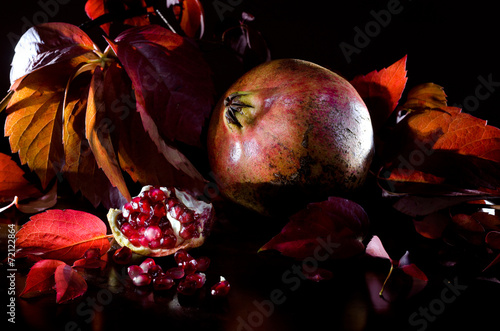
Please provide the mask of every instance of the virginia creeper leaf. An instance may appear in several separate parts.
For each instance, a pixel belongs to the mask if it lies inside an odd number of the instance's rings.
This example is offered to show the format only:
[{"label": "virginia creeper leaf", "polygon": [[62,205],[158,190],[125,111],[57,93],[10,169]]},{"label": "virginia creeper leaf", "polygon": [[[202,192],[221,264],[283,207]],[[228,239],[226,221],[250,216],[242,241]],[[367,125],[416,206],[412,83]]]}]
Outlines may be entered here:
[{"label": "virginia creeper leaf", "polygon": [[32,27],[23,34],[15,48],[15,53],[12,61],[10,77],[11,83],[11,89],[15,90],[16,82],[21,78],[38,69],[58,63],[68,62],[68,67],[73,67],[87,59],[94,59],[98,57],[93,53],[96,47],[90,38],[80,29],[73,25],[65,23],[46,23]]},{"label": "virginia creeper leaf", "polygon": [[11,71],[12,84],[10,88],[13,92],[6,109],[8,115],[5,124],[5,135],[9,137],[12,152],[18,152],[22,164],[27,164],[39,177],[44,189],[48,184],[61,169],[64,162],[64,153],[62,143],[62,111],[66,88],[69,80],[81,64],[99,59],[99,52],[87,35],[77,27],[63,23],[47,23],[29,29],[21,38],[16,48]]},{"label": "virginia creeper leaf", "polygon": [[85,293],[87,289],[87,284],[84,278],[75,270],[70,266],[66,264],[61,264],[56,268],[54,276],[55,281],[56,297],[56,303],[64,303],[81,295]]},{"label": "virginia creeper leaf", "polygon": [[[85,4],[85,11],[88,17],[93,20],[107,13],[108,13],[108,11],[105,5],[105,0],[88,0]],[[101,27],[107,35],[109,35],[111,23],[106,23],[101,25]]]},{"label": "virginia creeper leaf", "polygon": [[392,159],[388,157],[386,165],[380,172],[385,177],[381,180],[389,187],[388,191],[409,194],[398,200],[395,206],[399,210],[413,216],[430,214],[438,210],[469,200],[479,199],[500,194],[500,129],[487,125],[487,122],[468,114],[462,113],[460,108],[447,106],[446,96],[442,88],[435,84],[423,84],[414,88],[409,92],[407,101],[399,108],[408,114],[399,122],[394,134],[386,144],[393,152]]},{"label": "virginia creeper leaf", "polygon": [[61,260],[69,263],[83,256],[84,252],[91,248],[99,248],[101,252],[106,252],[110,247],[106,226],[104,222],[98,217],[88,213],[69,209],[65,210],[52,209],[32,216],[16,235],[17,240],[16,245],[17,250],[16,255],[17,258],[28,256],[36,258],[53,259]]},{"label": "virginia creeper leaf", "polygon": [[379,130],[396,108],[405,88],[407,80],[406,73],[407,75],[406,66],[407,56],[404,57],[390,66],[379,71],[375,70],[365,75],[361,75],[354,78],[351,82],[365,102],[369,110],[375,132]]},{"label": "virginia creeper leaf", "polygon": [[354,202],[343,198],[331,197],[326,201],[315,203],[310,203],[306,208],[291,216],[290,220],[280,232],[262,247],[259,251],[274,249],[284,255],[299,259],[303,259],[314,256],[319,251],[327,251],[329,258],[340,258],[352,256],[360,253],[365,249],[362,240],[366,234],[369,221],[367,215],[361,206]]},{"label": "virginia creeper leaf", "polygon": [[64,266],[66,264],[62,261],[50,259],[45,259],[40,261],[39,261],[32,266],[27,276],[26,283],[25,287],[21,293],[20,296],[24,298],[29,298],[37,296],[43,294],[52,290],[55,284],[54,274],[56,269],[60,266]]},{"label": "virginia creeper leaf", "polygon": [[80,88],[73,86],[68,94],[66,105],[64,112],[63,139],[65,162],[62,171],[64,178],[68,180],[74,192],[81,191],[84,196],[96,207],[101,203],[107,208],[119,206],[123,204],[125,200],[117,188],[112,186],[105,173],[99,168],[89,143],[85,136],[85,124],[88,96],[88,86]]},{"label": "virginia creeper leaf", "polygon": [[12,201],[16,196],[21,200],[25,198],[41,195],[41,192],[32,184],[24,178],[25,173],[10,156],[2,153],[0,153],[0,202]]},{"label": "virginia creeper leaf", "polygon": [[88,141],[93,154],[97,163],[107,176],[112,185],[116,187],[128,202],[131,198],[117,158],[111,135],[113,130],[112,121],[106,113],[110,106],[106,101],[108,97],[113,96],[119,97],[119,91],[114,90],[114,87],[111,74],[107,71],[104,72],[101,67],[97,67],[94,71],[91,82],[89,91],[85,121],[85,135]]},{"label": "virginia creeper leaf", "polygon": [[[210,69],[204,60],[199,49],[186,39],[166,29],[156,25],[150,25],[142,27],[132,28],[119,35],[114,42],[108,41],[123,65],[132,82],[137,102],[137,108],[144,120],[144,115],[151,117],[160,134],[167,142],[175,140],[195,146],[201,146],[200,136],[202,128],[210,113],[213,101],[214,87],[212,82]],[[144,125],[149,134],[153,129],[149,127],[150,123],[144,121]],[[152,135],[153,140],[158,144],[156,136]]]},{"label": "virginia creeper leaf", "polygon": [[12,152],[19,153],[21,164],[27,164],[39,177],[43,188],[47,187],[50,181],[61,168],[63,161],[61,110],[65,82],[55,79],[45,79],[44,70],[38,70],[24,78],[10,100],[7,110],[7,117],[5,123],[5,135],[8,136]]},{"label": "virginia creeper leaf", "polygon": [[203,6],[199,0],[167,0],[166,3],[167,9],[174,5],[174,12],[178,21],[180,21],[180,26],[185,34],[190,37],[193,38],[197,36],[202,37],[204,33],[204,22],[205,24]]}]

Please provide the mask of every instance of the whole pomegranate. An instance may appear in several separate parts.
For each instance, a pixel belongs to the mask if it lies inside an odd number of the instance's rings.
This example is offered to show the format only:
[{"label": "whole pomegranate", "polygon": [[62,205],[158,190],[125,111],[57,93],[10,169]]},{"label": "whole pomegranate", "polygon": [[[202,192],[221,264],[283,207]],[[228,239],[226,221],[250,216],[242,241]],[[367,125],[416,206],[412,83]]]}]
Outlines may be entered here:
[{"label": "whole pomegranate", "polygon": [[345,79],[325,68],[310,62],[294,59],[280,59],[265,63],[249,71],[236,81],[222,97],[215,109],[209,125],[207,143],[210,165],[221,193],[229,199],[265,215],[290,212],[314,200],[325,198],[329,195],[341,195],[349,193],[362,185],[367,175],[374,151],[374,141],[371,120],[366,106],[354,87]]}]

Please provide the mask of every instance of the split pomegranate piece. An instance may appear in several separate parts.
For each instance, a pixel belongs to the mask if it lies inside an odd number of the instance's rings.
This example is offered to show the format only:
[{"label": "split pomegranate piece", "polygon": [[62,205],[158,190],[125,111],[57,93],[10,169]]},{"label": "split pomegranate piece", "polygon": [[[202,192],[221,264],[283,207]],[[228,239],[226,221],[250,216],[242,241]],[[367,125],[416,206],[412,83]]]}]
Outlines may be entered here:
[{"label": "split pomegranate piece", "polygon": [[181,249],[188,249],[201,246],[208,235],[214,218],[214,212],[212,204],[197,199],[188,193],[175,188],[145,186],[138,195],[120,209],[110,209],[107,216],[111,229],[116,240],[121,246],[129,247],[133,252],[147,256],[164,256],[172,254]]}]

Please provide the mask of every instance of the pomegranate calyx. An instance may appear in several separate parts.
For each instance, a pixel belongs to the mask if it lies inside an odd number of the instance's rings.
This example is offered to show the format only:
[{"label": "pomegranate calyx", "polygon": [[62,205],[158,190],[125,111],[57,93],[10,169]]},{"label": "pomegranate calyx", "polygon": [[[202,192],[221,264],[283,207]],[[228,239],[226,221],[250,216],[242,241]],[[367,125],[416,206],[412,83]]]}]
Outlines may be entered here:
[{"label": "pomegranate calyx", "polygon": [[225,113],[225,117],[228,123],[236,126],[239,128],[243,128],[242,122],[250,122],[253,121],[247,117],[252,116],[253,111],[245,111],[250,108],[255,108],[243,97],[250,94],[249,92],[235,92],[230,95],[224,100]]}]

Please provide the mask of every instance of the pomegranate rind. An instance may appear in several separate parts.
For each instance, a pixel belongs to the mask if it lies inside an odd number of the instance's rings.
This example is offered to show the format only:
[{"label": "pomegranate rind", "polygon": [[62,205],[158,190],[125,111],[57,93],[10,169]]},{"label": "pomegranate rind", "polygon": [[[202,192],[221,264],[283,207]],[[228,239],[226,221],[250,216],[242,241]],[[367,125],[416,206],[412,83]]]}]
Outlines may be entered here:
[{"label": "pomegranate rind", "polygon": [[369,112],[361,96],[347,80],[326,68],[310,62],[294,59],[277,59],[257,66],[239,78],[220,99],[212,115],[207,134],[207,147],[210,166],[219,190],[223,196],[234,202],[264,215],[280,217],[290,215],[306,206],[309,202],[326,200],[329,196],[348,196],[356,194],[363,185],[368,175],[375,148],[372,124]]},{"label": "pomegranate rind", "polygon": [[[107,219],[111,230],[115,240],[119,245],[129,247],[134,253],[145,256],[156,257],[166,256],[174,254],[178,250],[183,249],[187,250],[198,247],[204,244],[205,240],[209,235],[215,216],[213,205],[195,198],[188,193],[181,190],[175,189],[175,195],[185,206],[199,214],[202,220],[203,220],[199,229],[200,236],[196,238],[186,239],[179,245],[172,248],[163,248],[153,249],[143,246],[134,246],[129,240],[120,230],[118,224],[118,220],[122,213],[122,209],[110,208],[107,214]],[[143,187],[140,194],[152,187],[150,185]],[[170,191],[166,188],[160,188],[170,196]]]}]

